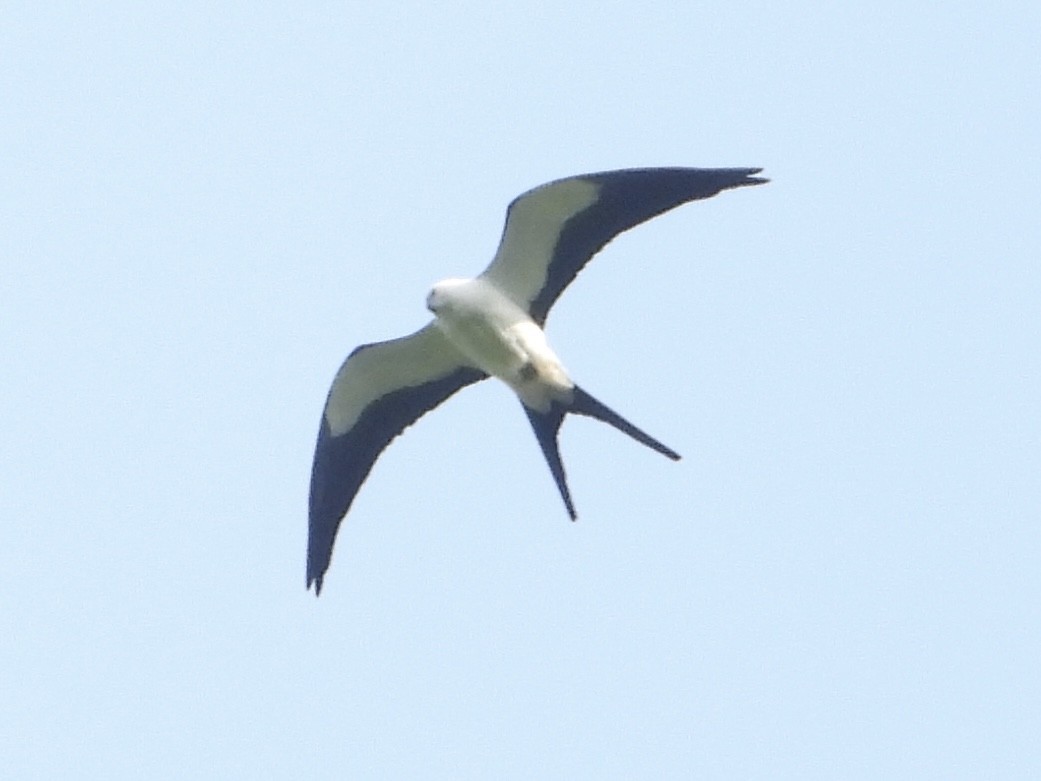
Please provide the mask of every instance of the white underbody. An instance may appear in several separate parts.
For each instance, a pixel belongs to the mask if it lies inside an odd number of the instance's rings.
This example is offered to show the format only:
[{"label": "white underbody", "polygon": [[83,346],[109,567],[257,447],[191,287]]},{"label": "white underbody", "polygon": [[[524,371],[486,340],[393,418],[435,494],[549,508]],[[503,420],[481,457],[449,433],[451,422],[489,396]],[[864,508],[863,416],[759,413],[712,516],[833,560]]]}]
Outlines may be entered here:
[{"label": "white underbody", "polygon": [[435,285],[428,296],[427,306],[435,315],[435,324],[454,346],[476,367],[508,384],[527,406],[541,412],[548,412],[553,401],[570,401],[574,386],[560,360],[549,346],[544,332],[523,309],[487,280],[477,278],[466,280],[446,280]]}]

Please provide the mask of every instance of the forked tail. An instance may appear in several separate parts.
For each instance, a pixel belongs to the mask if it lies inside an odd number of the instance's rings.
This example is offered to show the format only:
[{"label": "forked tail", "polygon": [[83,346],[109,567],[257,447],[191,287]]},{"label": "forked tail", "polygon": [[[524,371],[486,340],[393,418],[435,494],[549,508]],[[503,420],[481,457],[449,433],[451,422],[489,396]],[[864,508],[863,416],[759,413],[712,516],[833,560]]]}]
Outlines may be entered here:
[{"label": "forked tail", "polygon": [[554,402],[548,412],[542,413],[523,405],[570,517],[574,521],[577,516],[567,483],[557,440],[559,430],[567,413],[579,414],[606,422],[646,446],[673,460],[680,460],[680,455],[629,422],[577,386],[573,390],[573,397],[570,403]]}]

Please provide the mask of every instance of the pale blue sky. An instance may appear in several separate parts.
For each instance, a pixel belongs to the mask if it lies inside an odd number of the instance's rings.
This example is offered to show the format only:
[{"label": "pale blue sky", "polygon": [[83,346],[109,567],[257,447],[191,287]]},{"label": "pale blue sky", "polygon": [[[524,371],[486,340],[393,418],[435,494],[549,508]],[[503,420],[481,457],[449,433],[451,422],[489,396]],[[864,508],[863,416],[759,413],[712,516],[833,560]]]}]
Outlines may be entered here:
[{"label": "pale blue sky", "polygon": [[[5,778],[412,778],[1003,779],[1041,776],[1041,222],[1040,11],[1037,2],[905,3],[516,4],[13,3],[0,10],[0,407],[0,760]],[[436,279],[480,272],[495,249],[507,201],[526,188],[563,175],[638,165],[764,166],[773,183],[684,207],[617,240],[587,269],[550,316],[549,336],[577,381],[685,457],[675,465],[594,420],[568,421],[561,446],[581,520],[570,524],[520,406],[505,387],[487,382],[458,395],[399,439],[377,465],[344,526],[321,600],[304,591],[307,484],[320,409],[335,368],[355,344],[401,335],[425,322],[424,294]]]}]

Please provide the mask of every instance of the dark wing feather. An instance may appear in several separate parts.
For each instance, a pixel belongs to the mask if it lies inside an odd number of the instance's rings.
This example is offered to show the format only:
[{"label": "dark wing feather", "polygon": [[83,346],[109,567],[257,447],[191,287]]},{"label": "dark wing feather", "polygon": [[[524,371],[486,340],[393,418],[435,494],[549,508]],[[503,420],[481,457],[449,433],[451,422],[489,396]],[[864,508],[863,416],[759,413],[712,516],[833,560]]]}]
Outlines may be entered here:
[{"label": "dark wing feather", "polygon": [[[452,353],[438,360],[425,355],[412,356],[417,351],[437,344],[438,334],[429,328],[405,339],[363,346],[354,351],[339,372],[330,392],[317,440],[310,486],[307,586],[316,585],[316,594],[320,593],[325,573],[329,566],[337,530],[378,457],[391,441],[426,412],[437,406],[458,390],[487,376],[483,371],[458,364]],[[352,405],[362,408],[344,431],[337,433],[332,430],[337,421],[331,409]],[[378,376],[381,358],[384,363],[406,362],[389,377]],[[380,383],[394,388],[380,393]]]},{"label": "dark wing feather", "polygon": [[594,255],[616,235],[684,203],[713,196],[725,189],[764,183],[767,179],[754,176],[760,168],[699,169],[693,168],[648,168],[613,171],[568,178],[546,184],[520,196],[511,203],[499,250],[484,275],[521,305],[526,306],[533,319],[541,325],[555,301]]}]

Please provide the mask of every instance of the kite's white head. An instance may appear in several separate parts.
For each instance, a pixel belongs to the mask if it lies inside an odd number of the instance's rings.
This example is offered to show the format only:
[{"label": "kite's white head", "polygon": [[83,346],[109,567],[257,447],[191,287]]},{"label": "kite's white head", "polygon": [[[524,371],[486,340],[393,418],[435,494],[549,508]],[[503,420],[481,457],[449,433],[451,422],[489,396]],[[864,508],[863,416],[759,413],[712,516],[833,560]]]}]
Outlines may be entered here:
[{"label": "kite's white head", "polygon": [[433,286],[427,296],[426,303],[427,309],[436,314],[451,304],[456,296],[457,289],[472,280],[452,278],[440,281]]}]

